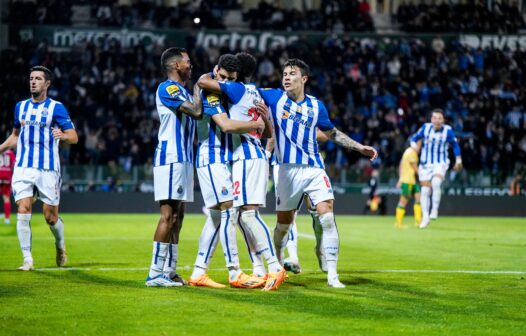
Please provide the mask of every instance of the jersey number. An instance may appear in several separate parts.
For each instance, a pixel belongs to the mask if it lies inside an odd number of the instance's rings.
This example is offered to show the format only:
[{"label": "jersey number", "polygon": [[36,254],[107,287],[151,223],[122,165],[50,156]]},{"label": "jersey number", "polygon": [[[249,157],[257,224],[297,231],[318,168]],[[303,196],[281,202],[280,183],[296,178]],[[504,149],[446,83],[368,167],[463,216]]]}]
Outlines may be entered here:
[{"label": "jersey number", "polygon": [[0,167],[10,167],[11,165],[10,159],[9,155],[0,155]]},{"label": "jersey number", "polygon": [[235,181],[234,184],[234,188],[233,195],[239,195],[240,193],[239,189],[240,185],[240,182],[239,181]]},{"label": "jersey number", "polygon": [[324,176],[324,180],[326,184],[327,188],[331,189],[330,188],[330,184],[327,176]]},{"label": "jersey number", "polygon": [[[255,107],[248,109],[248,116],[252,117],[252,121],[257,121],[259,117],[259,113],[257,111]],[[249,132],[249,134],[259,139],[261,139],[261,134],[260,134],[256,131],[251,131],[253,132]]]}]

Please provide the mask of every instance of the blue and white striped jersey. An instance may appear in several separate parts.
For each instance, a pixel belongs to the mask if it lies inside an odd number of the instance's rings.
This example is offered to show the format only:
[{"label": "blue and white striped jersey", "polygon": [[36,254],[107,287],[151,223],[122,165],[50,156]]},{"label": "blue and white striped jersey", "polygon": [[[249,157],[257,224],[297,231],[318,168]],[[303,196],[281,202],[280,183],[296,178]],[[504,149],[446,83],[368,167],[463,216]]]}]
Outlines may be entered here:
[{"label": "blue and white striped jersey", "polygon": [[186,100],[193,102],[193,96],[178,82],[171,80],[167,80],[158,86],[156,97],[157,110],[160,120],[160,126],[158,134],[158,143],[154,157],[154,166],[161,166],[177,162],[193,162],[193,144],[195,133],[196,121],[178,109]]},{"label": "blue and white striped jersey", "polygon": [[318,146],[316,138],[316,127],[325,132],[334,128],[334,126],[330,120],[326,109],[323,103],[313,96],[307,95],[303,101],[296,103],[287,96],[286,92],[280,89],[260,89],[259,91],[265,102],[270,107],[271,117],[274,127],[274,134],[275,140],[274,151],[278,164],[288,163],[301,164],[317,167],[324,169],[323,159],[318,150]]},{"label": "blue and white striped jersey", "polygon": [[35,103],[30,99],[18,102],[15,108],[15,113],[14,128],[20,129],[20,132],[17,145],[16,167],[31,168],[47,170],[60,171],[59,140],[54,139],[52,133],[52,128],[57,127],[64,131],[70,129],[74,128],[67,110],[63,104],[48,97],[44,102]]},{"label": "blue and white striped jersey", "polygon": [[197,127],[198,145],[196,159],[196,167],[202,167],[209,164],[230,162],[234,159],[232,153],[233,143],[232,134],[222,132],[220,127],[216,124],[212,118],[215,114],[227,113],[222,103],[221,94],[212,93],[207,91],[202,91],[201,95],[203,107],[203,119],[197,122]]},{"label": "blue and white striped jersey", "polygon": [[[237,82],[219,82],[222,92],[225,93],[229,100],[229,116],[231,120],[248,121],[253,121],[258,119],[259,115],[255,107],[258,101],[263,100],[254,84],[245,84]],[[254,132],[243,134],[232,134],[233,144],[233,161],[242,160],[248,160],[260,158],[266,159],[265,152],[260,140],[260,135]]]},{"label": "blue and white striped jersey", "polygon": [[422,139],[422,146],[420,156],[420,165],[424,165],[445,163],[449,164],[448,150],[450,143],[453,147],[453,150],[456,157],[461,155],[460,147],[450,125],[443,125],[440,130],[435,130],[432,123],[425,123],[411,139],[411,142],[416,142]]}]

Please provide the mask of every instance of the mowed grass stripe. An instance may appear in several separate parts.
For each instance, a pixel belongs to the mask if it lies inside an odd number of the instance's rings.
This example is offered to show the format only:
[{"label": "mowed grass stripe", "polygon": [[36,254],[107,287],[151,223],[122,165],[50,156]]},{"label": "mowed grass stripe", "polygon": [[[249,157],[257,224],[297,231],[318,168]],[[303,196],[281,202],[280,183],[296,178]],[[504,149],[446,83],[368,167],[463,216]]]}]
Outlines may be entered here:
[{"label": "mowed grass stripe", "polygon": [[[441,218],[424,231],[413,228],[401,231],[394,230],[392,217],[336,216],[341,239],[340,276],[347,288],[340,290],[327,287],[325,274],[319,271],[314,251],[314,240],[300,236],[299,249],[303,273],[293,276],[275,292],[267,293],[256,290],[189,288],[161,289],[144,287],[144,282],[151,257],[151,242],[158,215],[137,215],[61,214],[66,224],[66,237],[71,270],[55,272],[53,239],[41,216],[35,215],[32,220],[35,266],[44,271],[28,272],[12,271],[22,262],[16,235],[16,225],[0,226],[0,325],[3,335],[55,335],[59,333],[78,335],[239,335],[278,333],[299,333],[303,335],[347,335],[351,334],[388,335],[499,335],[522,334],[526,328],[523,304],[526,300],[524,268],[526,264],[526,220],[518,218]],[[204,216],[188,214],[185,219],[180,246],[179,271],[185,278],[189,277],[197,249],[197,243],[204,221]],[[208,273],[214,280],[229,285],[221,249],[219,246]],[[298,216],[299,232],[312,236],[310,216]],[[241,265],[246,269],[249,263],[244,242],[238,237]],[[265,221],[273,228],[276,216],[264,216]]]}]

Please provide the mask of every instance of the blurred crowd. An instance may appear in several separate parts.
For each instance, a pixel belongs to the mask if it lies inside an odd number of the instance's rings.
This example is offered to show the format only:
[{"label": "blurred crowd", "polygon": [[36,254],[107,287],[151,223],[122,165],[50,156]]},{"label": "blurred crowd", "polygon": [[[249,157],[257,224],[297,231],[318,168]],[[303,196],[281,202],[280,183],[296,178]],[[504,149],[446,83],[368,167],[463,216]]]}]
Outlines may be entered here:
[{"label": "blurred crowd", "polygon": [[445,1],[435,4],[430,4],[426,2],[410,3],[403,1],[397,9],[396,20],[400,25],[402,30],[410,32],[467,32],[490,33],[516,33],[521,29],[526,29],[525,20],[519,10],[517,2],[497,1],[486,2],[481,0],[475,1],[464,1],[453,3]]},{"label": "blurred crowd", "polygon": [[370,14],[370,6],[366,0],[322,0],[320,10],[308,10],[300,11],[296,9],[285,9],[264,1],[260,2],[257,8],[247,11],[244,15],[244,20],[248,22],[251,29],[266,30],[264,29],[295,31],[301,30],[330,31],[336,33],[340,33],[352,31],[357,32],[369,32],[374,31],[374,26],[372,18]]},{"label": "blurred crowd", "polygon": [[[141,28],[198,28],[220,29],[225,28],[226,11],[235,9],[243,12],[242,19],[250,29],[263,30],[309,30],[339,33],[348,32],[370,32],[375,30],[370,6],[367,0],[322,0],[319,9],[307,9],[299,10],[292,7],[277,5],[277,1],[260,1],[256,7],[251,9],[243,8],[238,0],[191,1],[182,3],[176,6],[165,6],[162,1],[133,1],[129,4],[121,4],[116,0],[15,0],[10,3],[7,20],[11,24],[31,24],[70,25],[76,20],[82,24],[110,27]],[[445,1],[433,4],[425,2],[409,2],[404,0],[398,7],[393,17],[403,31],[414,32],[461,32],[514,33],[526,27],[525,22],[516,2],[494,1],[490,3],[481,0],[450,3]]]},{"label": "blurred crowd", "polygon": [[[430,108],[441,107],[459,139],[466,169],[492,173],[501,183],[526,161],[526,55],[522,50],[469,49],[457,43],[446,44],[439,36],[429,43],[409,39],[372,41],[341,38],[330,36],[315,46],[302,39],[284,49],[270,49],[263,53],[253,52],[259,60],[256,78],[259,87],[280,87],[280,65],[289,57],[301,57],[313,68],[307,91],[324,101],[335,125],[357,141],[375,146],[379,151],[381,160],[377,165],[396,168],[409,136],[428,120]],[[148,51],[142,46],[122,48],[116,43],[100,48],[92,44],[66,53],[51,52],[45,43],[34,41],[3,51],[1,55],[0,108],[7,117],[2,119],[0,127],[2,137],[10,132],[13,118],[12,111],[16,101],[28,97],[27,71],[31,65],[42,64],[50,68],[56,76],[50,95],[64,102],[76,124],[80,137],[79,145],[63,149],[64,160],[72,164],[108,164],[128,167],[150,163],[157,140],[158,117],[155,108],[155,94],[158,83],[163,80],[157,64],[164,47],[158,46]],[[225,46],[205,50],[199,47],[190,47],[194,80],[201,74],[211,70],[219,54],[232,51]],[[333,177],[343,168],[355,164],[366,165],[356,153],[349,153],[329,142],[323,148]]]}]

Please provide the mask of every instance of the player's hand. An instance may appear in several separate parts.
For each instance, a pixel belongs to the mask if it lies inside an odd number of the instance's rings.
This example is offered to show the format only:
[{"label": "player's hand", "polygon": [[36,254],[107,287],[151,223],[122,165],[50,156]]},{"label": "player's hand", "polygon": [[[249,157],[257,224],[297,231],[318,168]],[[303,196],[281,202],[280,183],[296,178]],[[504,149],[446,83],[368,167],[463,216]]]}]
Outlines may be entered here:
[{"label": "player's hand", "polygon": [[462,163],[461,162],[457,162],[457,164],[456,162],[453,168],[456,171],[460,171],[463,167]]},{"label": "player's hand", "polygon": [[361,146],[363,147],[359,149],[359,152],[363,155],[369,157],[371,161],[375,160],[378,156],[376,149],[370,146]]},{"label": "player's hand", "polygon": [[269,110],[265,103],[261,101],[259,101],[256,105],[256,109],[260,116],[267,120],[269,119]]},{"label": "player's hand", "polygon": [[265,127],[265,123],[261,116],[260,115],[256,121],[257,129],[258,130],[256,130],[259,135],[263,134]]},{"label": "player's hand", "polygon": [[64,134],[60,128],[58,128],[54,127],[53,129],[52,127],[52,134],[55,140],[62,140]]}]

